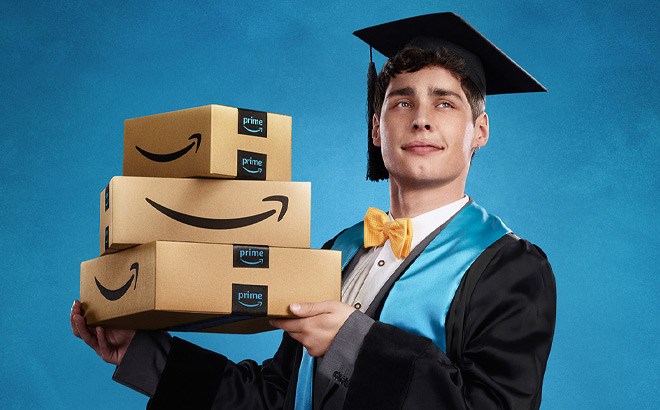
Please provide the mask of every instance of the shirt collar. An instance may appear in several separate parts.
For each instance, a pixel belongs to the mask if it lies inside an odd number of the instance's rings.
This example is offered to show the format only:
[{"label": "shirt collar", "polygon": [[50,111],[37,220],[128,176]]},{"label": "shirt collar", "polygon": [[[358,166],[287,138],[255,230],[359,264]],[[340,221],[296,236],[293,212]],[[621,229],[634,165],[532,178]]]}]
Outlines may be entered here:
[{"label": "shirt collar", "polygon": [[414,249],[422,240],[439,227],[446,222],[462,208],[469,201],[469,197],[466,195],[460,199],[436,209],[426,212],[411,219],[413,227],[413,236],[411,244],[411,249]]}]

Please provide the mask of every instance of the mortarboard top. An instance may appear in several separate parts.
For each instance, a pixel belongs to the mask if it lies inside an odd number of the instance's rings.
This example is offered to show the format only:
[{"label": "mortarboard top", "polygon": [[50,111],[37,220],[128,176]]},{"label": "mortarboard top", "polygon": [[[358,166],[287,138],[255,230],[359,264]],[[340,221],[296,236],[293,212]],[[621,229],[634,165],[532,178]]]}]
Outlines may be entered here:
[{"label": "mortarboard top", "polygon": [[443,46],[467,60],[470,78],[484,95],[547,91],[542,85],[475,29],[459,16],[454,13],[446,12],[418,16],[391,22],[355,31],[353,34],[387,57],[392,57],[407,45],[412,45],[427,49]]},{"label": "mortarboard top", "polygon": [[[467,75],[480,91],[483,96],[495,94],[534,92],[547,91],[542,85],[468,23],[455,13],[446,12],[418,16],[391,22],[355,31],[353,34],[387,57],[392,58],[401,50],[407,46],[414,46],[429,50],[444,48],[466,61]],[[368,149],[367,179],[374,181],[388,178],[389,174],[384,165],[380,149],[372,144],[372,130],[373,104],[376,75],[374,64],[372,60],[369,66],[367,99]]]}]

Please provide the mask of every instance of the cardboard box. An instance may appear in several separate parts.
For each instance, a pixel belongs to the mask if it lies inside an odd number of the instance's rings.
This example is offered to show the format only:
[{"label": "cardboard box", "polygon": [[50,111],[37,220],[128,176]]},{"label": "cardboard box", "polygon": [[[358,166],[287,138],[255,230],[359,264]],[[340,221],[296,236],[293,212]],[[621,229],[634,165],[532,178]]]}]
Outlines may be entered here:
[{"label": "cardboard box", "polygon": [[244,243],[287,247],[308,248],[310,244],[311,184],[306,182],[244,181],[234,180],[128,177],[114,177],[100,195],[100,251],[101,255],[133,246],[158,240],[216,243]]},{"label": "cardboard box", "polygon": [[291,181],[291,138],[292,120],[290,116],[216,105],[199,107],[125,120],[124,125],[124,153],[123,176],[191,177],[203,177]]},{"label": "cardboard box", "polygon": [[180,242],[157,241],[81,263],[80,296],[87,324],[119,328],[180,330],[237,333],[251,333],[270,329],[267,317],[292,317],[287,307],[293,302],[312,302],[328,300],[340,300],[341,284],[341,253],[337,251]]}]

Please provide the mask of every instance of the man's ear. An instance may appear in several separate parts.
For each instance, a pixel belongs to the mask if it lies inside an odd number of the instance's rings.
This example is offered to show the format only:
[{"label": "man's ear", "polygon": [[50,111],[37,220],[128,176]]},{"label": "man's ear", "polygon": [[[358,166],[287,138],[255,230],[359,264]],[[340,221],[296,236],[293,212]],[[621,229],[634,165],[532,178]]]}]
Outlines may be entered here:
[{"label": "man's ear", "polygon": [[374,145],[379,147],[381,146],[380,133],[380,126],[379,119],[377,115],[378,114],[374,114],[372,120],[372,141]]},{"label": "man's ear", "polygon": [[489,137],[489,119],[487,114],[484,112],[479,115],[475,121],[474,130],[474,134],[472,148],[474,149],[482,147],[486,145],[488,141]]}]

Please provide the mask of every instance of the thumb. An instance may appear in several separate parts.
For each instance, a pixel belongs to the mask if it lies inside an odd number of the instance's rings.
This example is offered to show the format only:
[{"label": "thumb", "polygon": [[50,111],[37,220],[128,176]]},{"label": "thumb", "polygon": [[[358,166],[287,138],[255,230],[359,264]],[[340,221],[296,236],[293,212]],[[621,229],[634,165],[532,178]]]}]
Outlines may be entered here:
[{"label": "thumb", "polygon": [[320,308],[319,303],[292,303],[289,308],[292,313],[299,317],[309,317],[317,315],[323,313]]}]

